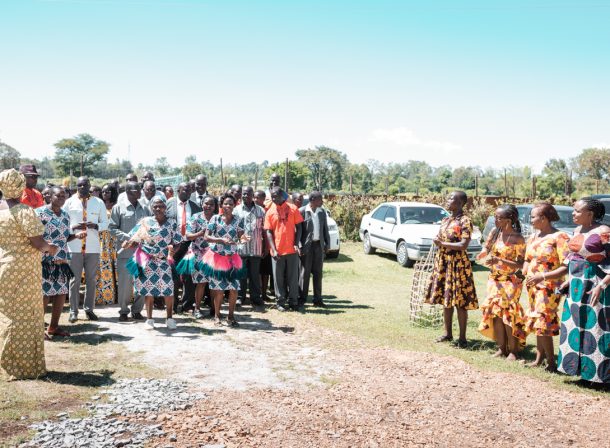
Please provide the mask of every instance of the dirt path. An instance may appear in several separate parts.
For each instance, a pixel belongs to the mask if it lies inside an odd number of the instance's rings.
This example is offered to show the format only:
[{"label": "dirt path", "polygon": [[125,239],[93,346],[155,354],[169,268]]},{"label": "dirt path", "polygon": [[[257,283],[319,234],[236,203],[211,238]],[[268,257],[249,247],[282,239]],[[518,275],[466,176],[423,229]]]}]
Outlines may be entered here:
[{"label": "dirt path", "polygon": [[120,342],[154,366],[167,366],[167,375],[188,380],[207,391],[209,397],[188,411],[165,414],[159,417],[168,436],[153,442],[152,446],[195,447],[218,443],[226,446],[303,447],[465,446],[608,446],[607,423],[610,419],[610,398],[557,390],[541,381],[510,374],[483,372],[457,359],[430,354],[391,350],[354,349],[339,351],[320,350],[311,342],[314,331],[274,326],[264,315],[243,315],[241,329],[209,330],[211,322],[205,320],[203,334],[200,326],[183,326],[171,336],[164,330],[146,331],[143,324],[117,324],[113,312],[105,310],[99,314],[112,315],[111,321],[100,322],[105,332],[125,335]]}]

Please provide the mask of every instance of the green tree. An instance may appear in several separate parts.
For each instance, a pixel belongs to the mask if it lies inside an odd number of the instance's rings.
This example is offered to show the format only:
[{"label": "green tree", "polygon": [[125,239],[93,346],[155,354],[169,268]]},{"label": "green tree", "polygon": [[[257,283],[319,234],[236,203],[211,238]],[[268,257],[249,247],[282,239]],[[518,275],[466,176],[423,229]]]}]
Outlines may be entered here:
[{"label": "green tree", "polygon": [[[290,161],[288,165],[288,192],[300,191],[306,193],[315,188],[307,184],[309,179],[311,175],[308,167],[303,163],[299,161]],[[282,180],[280,186],[285,189],[284,181],[286,164],[283,161],[269,165],[265,170],[262,179],[259,179],[259,188],[267,188],[269,185],[269,181],[271,174],[275,173],[279,174]]]},{"label": "green tree", "polygon": [[61,174],[68,175],[71,171],[76,175],[80,174],[82,166],[82,174],[89,175],[93,173],[95,165],[100,162],[105,161],[106,156],[109,151],[109,144],[88,134],[80,134],[72,138],[65,138],[55,143],[56,150],[55,159],[57,167]]},{"label": "green tree", "polygon": [[20,153],[15,149],[4,142],[0,141],[0,170],[3,170],[13,168],[18,168],[20,163]]},{"label": "green tree", "polygon": [[172,168],[167,159],[167,157],[160,157],[162,158],[157,158],[154,164],[154,171],[160,175],[161,176],[165,176],[171,173],[172,169]]},{"label": "green tree", "polygon": [[309,169],[310,175],[311,186],[318,190],[341,190],[343,186],[343,174],[349,163],[346,155],[337,150],[324,146],[318,146],[313,149],[296,150],[296,154],[298,161],[304,164]]},{"label": "green tree", "polygon": [[575,158],[575,169],[578,174],[583,177],[588,177],[594,179],[596,184],[595,191],[598,194],[603,180],[607,180],[610,175],[610,148],[587,148],[582,151],[580,155]]},{"label": "green tree", "polygon": [[537,180],[537,196],[544,198],[549,198],[558,195],[563,195],[565,192],[566,182],[569,167],[567,161],[563,159],[549,159],[545,164],[541,174]]}]

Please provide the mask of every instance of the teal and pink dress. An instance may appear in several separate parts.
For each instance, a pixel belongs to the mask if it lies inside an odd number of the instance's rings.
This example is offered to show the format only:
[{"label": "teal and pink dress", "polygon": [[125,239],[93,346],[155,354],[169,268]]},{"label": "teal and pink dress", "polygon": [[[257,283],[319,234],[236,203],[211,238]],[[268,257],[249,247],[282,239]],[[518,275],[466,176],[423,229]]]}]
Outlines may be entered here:
[{"label": "teal and pink dress", "polygon": [[585,380],[597,383],[610,383],[610,287],[602,290],[597,304],[590,305],[590,292],[610,271],[610,233],[602,231],[600,226],[587,232],[575,234],[569,242],[570,253],[567,258],[569,269],[569,293],[564,303],[560,333],[560,343],[558,359],[558,370],[569,375],[578,376]]},{"label": "teal and pink dress", "polygon": [[242,260],[238,252],[238,246],[239,234],[244,233],[244,227],[243,220],[234,215],[229,223],[224,222],[222,215],[214,215],[208,223],[207,234],[215,238],[224,238],[228,236],[233,242],[232,244],[216,243],[210,244],[210,249],[203,255],[204,274],[209,280],[209,286],[211,290],[240,290],[240,280],[245,276],[246,271],[243,265]]}]

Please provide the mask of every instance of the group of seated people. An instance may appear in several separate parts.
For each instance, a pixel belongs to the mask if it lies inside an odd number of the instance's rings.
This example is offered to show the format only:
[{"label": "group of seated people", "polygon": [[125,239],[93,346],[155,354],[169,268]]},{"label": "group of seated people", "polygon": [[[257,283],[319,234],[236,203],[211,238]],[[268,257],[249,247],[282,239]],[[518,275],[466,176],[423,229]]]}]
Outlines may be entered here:
[{"label": "group of seated people", "polygon": [[[495,228],[477,259],[490,268],[485,299],[479,308],[471,264],[466,251],[473,229],[470,218],[463,213],[468,198],[463,191],[455,191],[448,196],[446,208],[452,215],[443,220],[434,243],[438,249],[425,297],[426,303],[443,305],[445,331],[436,342],[453,342],[452,322],[453,314],[457,309],[459,337],[455,343],[459,348],[466,348],[467,311],[481,308],[482,316],[478,329],[483,335],[495,341],[498,346],[494,356],[511,361],[517,360],[529,334],[536,335],[536,360],[526,365],[533,368],[545,365],[546,370],[580,376],[584,381],[606,384],[610,383],[610,261],[610,227],[601,223],[606,211],[602,202],[586,196],[574,203],[573,222],[578,226],[572,236],[555,228],[552,224],[560,219],[554,206],[546,201],[537,203],[531,213],[531,224],[535,232],[527,241],[522,237],[517,207],[510,204],[500,205],[495,212]],[[523,286],[527,287],[528,305],[525,310],[520,301]],[[553,336],[560,335],[559,358],[555,358]],[[558,310],[563,299],[563,309],[560,317]]]},{"label": "group of seated people", "polygon": [[223,300],[228,299],[227,325],[238,326],[234,311],[236,307],[249,302],[254,310],[262,310],[266,302],[269,279],[273,279],[273,290],[277,310],[304,310],[311,275],[314,283],[314,306],[324,306],[321,290],[323,258],[330,242],[322,195],[314,191],[309,196],[309,203],[302,207],[303,195],[295,192],[290,198],[279,186],[280,177],[273,173],[268,191],[235,185],[219,197],[208,193],[207,177],[201,174],[191,181],[178,184],[175,193],[171,186],[157,187],[153,172],[144,172],[141,183],[133,172],[127,175],[123,186],[117,187],[117,181],[95,188],[86,176],[78,178],[74,194],[68,195],[65,187],[49,185],[40,192],[36,190],[38,175],[33,164],[20,167],[27,183],[20,202],[33,207],[44,227],[43,240],[59,249],[56,254],[44,254],[42,262],[42,291],[45,307],[52,302],[50,323],[45,334],[48,340],[56,336],[68,337],[69,333],[59,326],[59,319],[67,297],[70,305],[69,322],[77,322],[81,306],[88,320],[97,320],[95,306],[119,303],[119,321],[143,321],[154,328],[153,307],[166,308],[166,327],[171,330],[177,328],[173,313],[191,311],[196,319],[205,317],[202,306],[207,305],[216,325],[222,325],[220,311]]}]

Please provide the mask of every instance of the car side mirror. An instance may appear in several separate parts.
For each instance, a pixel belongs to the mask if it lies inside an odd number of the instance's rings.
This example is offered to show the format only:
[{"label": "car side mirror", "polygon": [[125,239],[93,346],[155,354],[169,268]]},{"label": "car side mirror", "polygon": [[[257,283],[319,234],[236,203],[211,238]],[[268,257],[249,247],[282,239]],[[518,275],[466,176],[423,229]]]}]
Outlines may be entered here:
[{"label": "car side mirror", "polygon": [[385,220],[385,222],[390,224],[395,225],[396,223],[396,219],[391,217],[386,217]]}]

